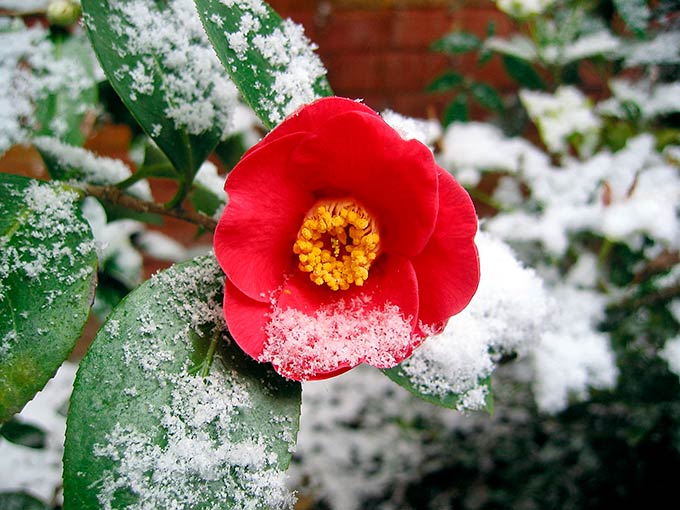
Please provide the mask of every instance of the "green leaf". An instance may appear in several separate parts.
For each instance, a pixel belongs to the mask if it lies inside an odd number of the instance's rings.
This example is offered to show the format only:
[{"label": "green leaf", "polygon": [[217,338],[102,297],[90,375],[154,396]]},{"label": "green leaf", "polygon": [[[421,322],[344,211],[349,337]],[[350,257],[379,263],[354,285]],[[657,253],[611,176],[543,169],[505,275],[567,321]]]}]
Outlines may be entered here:
[{"label": "green leaf", "polygon": [[436,41],[432,45],[432,50],[454,54],[460,54],[479,49],[481,46],[481,40],[475,34],[461,31],[457,31],[448,34],[442,38]]},{"label": "green leaf", "polygon": [[546,86],[542,79],[530,64],[524,60],[510,55],[502,55],[502,61],[505,69],[512,79],[522,87],[534,90],[545,90]]},{"label": "green leaf", "polygon": [[446,72],[431,82],[427,88],[428,92],[445,92],[454,89],[462,84],[464,80],[463,76],[461,74],[454,72]]},{"label": "green leaf", "polygon": [[212,189],[206,187],[199,183],[194,183],[189,198],[192,205],[196,210],[204,213],[210,216],[213,216],[219,208],[226,204],[226,194],[222,192],[219,196],[215,194]]},{"label": "green leaf", "polygon": [[221,307],[224,276],[213,257],[201,257],[161,272],[129,294],[111,314],[80,365],[70,405],[64,455],[64,510],[89,510],[135,508],[207,509],[212,508],[279,508],[287,495],[281,473],[289,464],[299,422],[301,385],[282,379],[267,365],[255,363],[227,338]]},{"label": "green leaf", "polygon": [[95,247],[90,229],[78,210],[78,195],[64,187],[8,174],[0,174],[0,422],[5,421],[23,407],[47,382],[70,353],[86,322],[94,293],[97,259]]},{"label": "green leaf", "polygon": [[469,118],[468,107],[468,100],[466,94],[459,94],[454,99],[446,108],[443,115],[443,123],[445,127],[454,122],[467,122]]},{"label": "green leaf", "polygon": [[[94,112],[98,99],[98,91],[94,73],[94,63],[87,39],[80,35],[72,35],[64,36],[60,34],[55,39],[53,46],[54,67],[60,69],[70,79],[59,81],[59,85],[55,90],[45,89],[38,94],[36,117],[39,127],[36,134],[41,135],[54,136],[71,145],[80,146],[85,140],[86,132],[82,129],[85,116]],[[55,80],[46,80],[46,85],[51,86]]]},{"label": "green leaf", "polygon": [[50,506],[35,498],[25,493],[0,493],[0,508],[3,510],[51,510]]},{"label": "green leaf", "polygon": [[45,432],[32,424],[22,422],[16,419],[11,419],[0,426],[0,435],[9,441],[13,443],[31,448],[40,449],[45,448]]},{"label": "green leaf", "polygon": [[193,176],[227,129],[236,99],[236,95],[199,24],[195,10],[190,4],[176,0],[160,2],[152,0],[140,0],[133,2],[112,2],[105,0],[82,0],[83,16],[88,34],[104,72],[119,96],[143,129],[157,144],[176,168],[180,177],[180,189],[170,205],[177,205],[188,191]]},{"label": "green leaf", "polygon": [[504,109],[503,101],[494,88],[485,83],[479,82],[474,82],[470,88],[471,92],[475,99],[484,107],[495,112],[502,112]]},{"label": "green leaf", "polygon": [[303,104],[309,103],[318,98],[332,95],[332,91],[326,79],[326,69],[313,51],[314,47],[304,35],[301,27],[290,20],[284,20],[265,2],[224,2],[220,0],[194,0],[207,34],[225,68],[249,104],[267,128],[272,128]]},{"label": "green leaf", "polygon": [[639,38],[645,38],[647,26],[651,15],[651,11],[647,4],[647,0],[613,0],[614,6],[628,28]]},{"label": "green leaf", "polygon": [[[435,405],[453,409],[458,409],[466,394],[452,393],[448,393],[443,395],[426,393],[412,379],[400,365],[397,366],[389,369],[383,369],[382,372],[395,382],[416,396]],[[480,385],[486,388],[486,397],[484,410],[491,414],[493,413],[493,398],[491,382],[491,377],[489,376],[479,381]]]}]

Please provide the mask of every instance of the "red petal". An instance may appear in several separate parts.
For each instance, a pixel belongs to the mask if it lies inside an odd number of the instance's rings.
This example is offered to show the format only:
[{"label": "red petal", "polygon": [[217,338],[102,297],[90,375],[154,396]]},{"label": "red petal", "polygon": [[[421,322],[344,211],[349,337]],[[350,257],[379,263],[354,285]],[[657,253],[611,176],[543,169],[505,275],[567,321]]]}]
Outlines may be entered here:
[{"label": "red petal", "polygon": [[297,181],[295,169],[290,163],[290,153],[306,134],[294,134],[282,138],[241,160],[227,178],[225,189],[229,196],[229,201],[217,227],[214,238],[215,255],[229,279],[238,289],[252,299],[265,302],[270,298],[270,294],[281,286],[285,273],[289,271],[293,261],[293,245],[304,216],[314,201],[314,197],[300,187]]},{"label": "red petal", "polygon": [[246,155],[288,134],[302,132],[313,133],[317,131],[322,124],[326,122],[334,116],[343,113],[353,111],[358,111],[372,115],[377,116],[379,115],[370,108],[359,101],[338,97],[322,98],[300,108],[290,115],[268,134],[263,140],[248,151]]},{"label": "red petal", "polygon": [[435,231],[423,252],[412,260],[418,279],[420,298],[419,320],[426,325],[433,327],[464,309],[476,291],[479,281],[479,260],[474,238],[477,228],[477,219],[473,204],[467,192],[446,171],[438,168],[440,206]]},{"label": "red petal", "polygon": [[319,195],[351,196],[357,199],[378,219],[381,233],[382,249],[386,252],[412,256],[422,251],[434,229],[437,207],[437,185],[436,166],[431,152],[426,146],[414,140],[406,141],[379,117],[361,112],[349,112],[335,116],[318,128],[315,135],[304,140],[297,149],[293,161],[305,175],[304,179],[307,185]]},{"label": "red petal", "polygon": [[230,333],[240,348],[250,356],[257,359],[262,352],[266,339],[265,327],[269,320],[268,315],[271,311],[271,304],[253,300],[244,294],[228,280],[225,284],[224,295],[224,315]]},{"label": "red petal", "polygon": [[412,335],[418,310],[417,285],[414,269],[408,259],[384,255],[372,269],[364,286],[335,292],[324,286],[318,286],[310,281],[307,274],[296,271],[284,287],[271,318],[270,331],[273,335],[267,342],[261,358],[271,361],[277,371],[286,377],[297,380],[321,379],[335,375],[363,362],[382,367],[394,366],[410,354],[418,341]]}]

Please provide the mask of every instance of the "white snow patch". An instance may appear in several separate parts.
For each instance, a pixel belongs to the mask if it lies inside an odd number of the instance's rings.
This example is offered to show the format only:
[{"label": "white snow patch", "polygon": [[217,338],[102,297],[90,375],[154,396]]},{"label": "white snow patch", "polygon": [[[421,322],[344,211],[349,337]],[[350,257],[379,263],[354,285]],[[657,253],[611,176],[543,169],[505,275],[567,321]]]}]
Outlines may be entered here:
[{"label": "white snow patch", "polygon": [[390,303],[368,310],[369,297],[362,296],[347,300],[342,300],[317,310],[313,316],[293,308],[283,309],[274,306],[269,322],[266,327],[267,339],[259,361],[272,363],[282,375],[297,379],[306,379],[318,373],[330,372],[348,365],[353,366],[363,362],[382,368],[392,367],[404,358],[410,349],[412,332],[411,319],[403,317],[400,309]]},{"label": "white snow patch", "polygon": [[[100,157],[85,149],[67,144],[55,138],[45,137],[38,137],[33,140],[34,145],[41,151],[56,159],[58,163],[67,173],[72,174],[71,180],[76,183],[81,182],[99,185],[107,185],[116,184],[130,177],[132,173],[128,166],[120,160],[106,157]],[[153,200],[149,185],[146,179],[135,183],[127,189],[131,195],[144,200]]]}]

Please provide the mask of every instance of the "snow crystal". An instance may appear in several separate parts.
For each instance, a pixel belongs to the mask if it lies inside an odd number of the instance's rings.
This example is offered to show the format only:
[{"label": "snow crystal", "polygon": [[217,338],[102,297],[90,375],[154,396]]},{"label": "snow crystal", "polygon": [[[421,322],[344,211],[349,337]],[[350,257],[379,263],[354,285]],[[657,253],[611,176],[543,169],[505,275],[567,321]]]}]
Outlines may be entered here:
[{"label": "snow crystal", "polygon": [[600,30],[594,33],[584,35],[562,48],[558,58],[553,63],[564,65],[579,60],[603,54],[612,54],[620,48],[622,43],[620,39],[607,30]]},{"label": "snow crystal", "polygon": [[282,309],[275,306],[266,327],[267,339],[259,361],[272,363],[283,376],[307,378],[317,373],[330,372],[348,365],[353,366],[363,362],[385,368],[394,366],[408,353],[411,343],[411,318],[404,318],[399,308],[389,303],[367,310],[370,300],[369,296],[361,296],[348,300],[340,300],[336,303],[319,308],[312,316],[293,308]]},{"label": "snow crystal", "polygon": [[[125,1],[117,0],[109,3],[109,7],[114,13],[109,20],[112,30],[121,40],[121,46],[118,50],[122,58],[137,58],[134,69],[124,65],[117,70],[118,79],[130,78],[133,100],[139,100],[138,94],[162,94],[165,101],[165,116],[173,120],[176,128],[197,135],[213,129],[219,129],[225,138],[231,131],[231,116],[237,101],[237,89],[228,78],[205,34],[193,1],[189,0],[172,0],[162,9],[155,8],[148,2],[141,0]],[[158,87],[159,82],[153,70],[155,66],[153,58],[157,58],[163,70],[163,88]],[[160,129],[153,128],[156,136],[160,134]],[[90,29],[95,28],[91,23],[86,20]]]},{"label": "snow crystal", "polygon": [[609,84],[613,97],[598,104],[596,109],[600,114],[609,115],[621,118],[627,118],[629,114],[624,105],[629,102],[634,103],[639,109],[640,116],[644,119],[652,119],[659,116],[674,113],[680,111],[680,83],[661,83],[652,85],[650,82],[642,80],[634,82],[623,79],[613,79]]},{"label": "snow crystal", "polygon": [[404,116],[391,110],[385,110],[380,114],[386,123],[394,129],[406,140],[415,139],[426,145],[432,147],[442,134],[440,124],[435,120],[430,120],[418,119]]},{"label": "snow crystal", "polygon": [[66,419],[62,411],[68,402],[76,372],[77,365],[68,362],[61,366],[54,377],[23,409],[15,418],[22,423],[33,425],[45,433],[45,449],[36,449],[14,444],[0,436],[0,471],[3,475],[0,479],[0,492],[25,492],[51,505],[58,490],[62,483],[62,459]]},{"label": "snow crystal", "polygon": [[[238,508],[249,508],[253,497],[270,509],[291,508],[294,501],[285,484],[285,475],[278,467],[278,457],[264,438],[258,437],[240,419],[254,407],[248,388],[216,359],[209,375],[197,374],[188,365],[183,373],[165,369],[168,363],[176,363],[175,354],[166,349],[168,338],[160,338],[167,327],[187,323],[185,327],[169,341],[186,344],[190,331],[203,331],[207,327],[224,329],[219,288],[214,283],[222,274],[214,259],[208,257],[200,263],[175,272],[162,272],[152,277],[149,284],[160,296],[161,301],[143,304],[138,311],[138,326],[122,333],[118,327],[112,328],[125,335],[123,352],[125,362],[132,367],[138,368],[161,387],[167,389],[169,401],[160,404],[149,403],[149,412],[160,417],[159,429],[165,440],[159,445],[157,435],[141,429],[137,424],[115,424],[94,447],[92,455],[114,461],[113,467],[105,471],[97,484],[97,498],[103,510],[113,510],[118,491],[127,491],[136,496],[135,502],[128,507],[132,510],[146,510],[208,507],[216,501],[219,506],[230,502]],[[148,307],[161,305],[170,312],[171,322],[153,315]],[[290,429],[289,418],[270,411],[270,418]],[[131,397],[142,394],[138,386],[125,389],[125,394]],[[208,491],[201,488],[208,482],[215,482]],[[215,289],[205,296],[205,288]]]},{"label": "snow crystal", "polygon": [[[71,179],[75,182],[82,182],[99,185],[108,185],[120,183],[132,175],[130,169],[120,160],[97,156],[85,149],[64,143],[55,138],[45,137],[36,137],[33,141],[34,145],[42,152],[55,159],[68,175],[72,175]],[[147,181],[141,180],[126,189],[131,195],[144,200],[152,200],[150,188]]]},{"label": "snow crystal", "polygon": [[[326,380],[303,384],[302,413],[296,458],[289,470],[297,488],[306,485],[315,498],[323,499],[332,510],[354,510],[364,507],[361,502],[390,492],[391,484],[418,479],[425,455],[423,445],[434,430],[443,431],[447,423],[459,423],[466,418],[450,410],[420,400],[395,384],[378,371],[366,366],[359,366],[343,375]],[[407,424],[425,421],[432,426],[419,428]],[[391,508],[402,508],[397,503]]]},{"label": "snow crystal", "polygon": [[[313,86],[327,73],[315,51],[316,47],[304,34],[303,28],[289,19],[284,20],[272,29],[263,26],[261,20],[269,20],[269,14],[266,4],[260,0],[221,0],[227,7],[237,7],[242,13],[237,26],[223,31],[227,44],[234,53],[237,60],[244,61],[249,54],[249,59],[264,59],[265,65],[258,67],[252,66],[248,72],[252,72],[256,88],[266,84],[271,84],[263,94],[255,108],[266,112],[269,123],[276,124],[304,104],[310,103],[319,97]],[[207,20],[223,29],[223,22],[211,17]],[[266,25],[277,25],[275,22]]]},{"label": "snow crystal", "polygon": [[[52,274],[65,285],[69,286],[89,275],[93,269],[85,267],[83,271],[74,274],[71,270],[76,261],[72,248],[66,244],[69,236],[73,234],[88,237],[88,228],[86,224],[75,220],[75,214],[78,198],[77,194],[55,186],[34,181],[24,191],[23,198],[27,211],[16,219],[15,227],[0,237],[0,300],[5,296],[3,283],[10,274],[21,273],[30,280],[37,278],[46,273]],[[94,243],[85,241],[74,249],[81,255],[86,255],[94,250]]]},{"label": "snow crystal", "polygon": [[680,63],[680,32],[676,31],[669,31],[671,32],[660,33],[650,40],[632,42],[621,48],[621,54],[624,58],[626,67],[633,67],[643,65],[674,64]]},{"label": "snow crystal", "polygon": [[593,113],[589,101],[577,88],[569,86],[560,86],[554,94],[536,91],[522,90],[520,96],[522,102],[532,120],[538,127],[542,140],[550,151],[554,153],[564,153],[569,149],[567,144],[569,136],[575,133],[583,134],[586,153],[593,147],[587,147],[589,141],[597,138],[601,122]]},{"label": "snow crystal", "polygon": [[604,297],[595,292],[562,286],[554,289],[554,298],[559,307],[551,317],[551,328],[542,336],[540,344],[533,350],[532,359],[535,373],[534,390],[536,401],[540,409],[553,413],[563,409],[570,403],[570,398],[586,399],[590,387],[604,389],[613,387],[617,383],[618,371],[614,355],[609,344],[609,337],[595,330],[603,315]]},{"label": "snow crystal", "polygon": [[514,35],[508,39],[497,37],[490,37],[485,40],[484,44],[488,49],[496,51],[503,54],[514,56],[527,61],[533,61],[537,59],[538,55],[538,50],[530,38],[520,35]]},{"label": "snow crystal", "polygon": [[[33,118],[34,101],[39,89],[30,71],[20,64],[36,53],[41,52],[47,53],[45,40],[47,31],[38,27],[23,30],[23,25],[16,21],[12,26],[6,26],[10,21],[5,21],[0,28],[0,155],[16,143],[23,143],[28,139],[33,122],[29,120]],[[8,19],[0,17],[0,21]]]},{"label": "snow crystal", "polygon": [[[80,55],[62,55],[56,59],[46,30],[39,25],[27,28],[18,20],[10,21],[6,18],[0,17],[0,155],[14,144],[28,142],[33,131],[40,128],[35,117],[35,104],[49,95],[60,91],[72,98],[77,98],[86,90],[93,88],[96,84],[96,79],[91,70],[99,70],[93,55],[84,58]],[[55,117],[49,127],[54,135],[60,137],[66,134],[68,124],[63,118]],[[88,105],[84,102],[80,113],[84,113]],[[75,34],[76,39],[82,38],[82,34]]]},{"label": "snow crystal", "polygon": [[[201,376],[172,376],[165,374],[168,384],[173,386],[172,403],[162,409],[161,427],[166,436],[162,447],[156,443],[154,435],[139,432],[134,426],[122,426],[118,424],[106,434],[104,443],[95,445],[93,453],[96,457],[105,457],[115,461],[115,468],[104,473],[97,499],[104,510],[112,510],[116,492],[124,489],[139,497],[129,508],[133,510],[155,510],[159,508],[176,509],[199,506],[214,501],[246,502],[255,497],[265,501],[269,508],[290,508],[293,501],[285,486],[285,479],[275,467],[276,455],[267,451],[264,442],[255,438],[234,443],[231,436],[236,425],[233,418],[250,407],[249,395],[231,378],[219,375]],[[221,489],[206,491],[195,488],[206,482],[232,479],[240,480],[239,484],[225,483]]]},{"label": "snow crystal", "polygon": [[[291,20],[287,19],[269,35],[259,34],[252,38],[252,43],[269,65],[274,68],[271,74],[273,81],[272,88],[273,98],[264,100],[263,107],[269,106],[269,119],[274,125],[278,123],[301,106],[310,103],[319,97],[313,86],[324,76],[326,71],[318,56],[313,52],[316,48],[304,34],[302,26],[295,23]],[[270,106],[267,101],[274,101]]]},{"label": "snow crystal", "polygon": [[515,18],[524,18],[537,15],[542,13],[554,3],[554,0],[494,0],[498,9]]},{"label": "snow crystal", "polygon": [[442,143],[443,150],[438,159],[440,164],[451,171],[463,184],[476,185],[480,177],[480,170],[516,173],[525,171],[532,175],[540,172],[550,164],[549,157],[528,142],[521,138],[507,139],[498,128],[488,124],[477,122],[468,123],[453,123],[446,129]]},{"label": "snow crystal", "polygon": [[[551,253],[562,254],[568,248],[570,232],[589,230],[634,246],[638,244],[640,235],[645,234],[669,247],[680,247],[680,221],[675,211],[680,198],[680,178],[675,167],[667,162],[654,150],[654,139],[648,135],[641,135],[630,139],[623,149],[615,153],[603,151],[584,161],[567,160],[563,168],[554,168],[547,161],[545,166],[527,166],[519,175],[532,191],[531,200],[539,206],[540,212],[533,213],[523,209],[499,215],[489,220],[486,226],[488,230],[504,238],[519,241],[540,241]],[[611,196],[609,203],[604,203],[601,198],[605,182]]]},{"label": "snow crystal", "polygon": [[669,369],[680,377],[680,335],[668,340],[667,341],[663,349],[659,354],[669,365]]},{"label": "snow crystal", "polygon": [[540,279],[533,270],[522,267],[506,244],[480,231],[475,240],[479,251],[481,272],[479,288],[467,308],[449,320],[448,324],[442,333],[427,340],[401,366],[420,392],[444,397],[448,393],[462,394],[462,400],[458,408],[477,409],[485,406],[485,390],[481,383],[493,371],[495,356],[514,352],[521,354],[526,353],[541,337],[551,306]]}]

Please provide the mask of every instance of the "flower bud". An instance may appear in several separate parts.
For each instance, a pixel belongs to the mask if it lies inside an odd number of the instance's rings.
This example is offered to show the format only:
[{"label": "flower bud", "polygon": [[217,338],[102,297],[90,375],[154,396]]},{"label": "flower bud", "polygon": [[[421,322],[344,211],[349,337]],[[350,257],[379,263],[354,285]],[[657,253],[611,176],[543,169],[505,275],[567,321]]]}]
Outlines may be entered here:
[{"label": "flower bud", "polygon": [[53,25],[65,27],[75,23],[79,18],[81,14],[81,7],[79,3],[73,0],[51,0],[47,7],[46,16],[50,24]]}]

